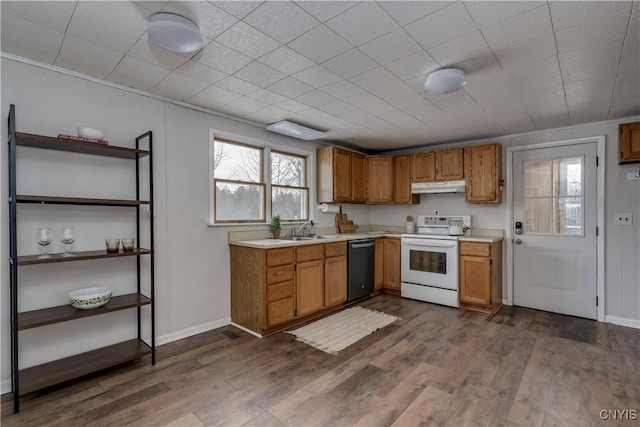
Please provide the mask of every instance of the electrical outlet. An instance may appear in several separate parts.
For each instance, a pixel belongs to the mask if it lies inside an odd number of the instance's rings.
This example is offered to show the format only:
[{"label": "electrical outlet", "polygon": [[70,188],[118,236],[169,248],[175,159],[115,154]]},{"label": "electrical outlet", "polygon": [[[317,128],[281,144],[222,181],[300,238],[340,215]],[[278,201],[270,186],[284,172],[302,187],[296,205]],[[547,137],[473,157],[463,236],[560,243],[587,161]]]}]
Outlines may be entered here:
[{"label": "electrical outlet", "polygon": [[628,180],[631,181],[636,180],[640,180],[640,171],[636,172],[629,172],[628,175]]},{"label": "electrical outlet", "polygon": [[620,213],[615,213],[614,216],[614,224],[617,225],[632,225],[633,223],[633,217],[632,213],[627,212],[624,212]]}]

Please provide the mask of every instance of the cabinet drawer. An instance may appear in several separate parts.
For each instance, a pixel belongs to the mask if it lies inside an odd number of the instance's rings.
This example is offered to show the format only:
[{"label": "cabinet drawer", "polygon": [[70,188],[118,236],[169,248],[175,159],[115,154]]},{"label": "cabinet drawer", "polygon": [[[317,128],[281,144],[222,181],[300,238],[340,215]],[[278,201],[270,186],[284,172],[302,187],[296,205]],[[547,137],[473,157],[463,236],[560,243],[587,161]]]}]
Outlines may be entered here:
[{"label": "cabinet drawer", "polygon": [[267,267],[270,267],[293,263],[293,248],[283,248],[281,249],[274,249],[268,250],[266,255],[267,261]]},{"label": "cabinet drawer", "polygon": [[323,245],[310,245],[308,246],[303,246],[295,248],[296,250],[296,262],[302,262],[322,259],[323,255]]},{"label": "cabinet drawer", "polygon": [[267,328],[283,323],[290,321],[294,318],[294,300],[292,296],[288,298],[284,299],[267,304],[267,308],[266,312],[267,318],[266,317]]},{"label": "cabinet drawer", "polygon": [[346,255],[346,242],[337,242],[335,243],[328,243],[324,245],[324,254],[327,258],[331,257],[344,256]]},{"label": "cabinet drawer", "polygon": [[487,243],[475,242],[460,242],[460,255],[465,255],[485,257],[491,257],[491,244]]},{"label": "cabinet drawer", "polygon": [[267,286],[266,296],[267,302],[271,302],[275,301],[280,300],[287,297],[292,297],[294,288],[293,285],[293,281],[286,281],[288,282],[280,283],[276,284]]},{"label": "cabinet drawer", "polygon": [[293,280],[294,274],[293,265],[283,265],[285,266],[274,267],[267,269],[267,284],[277,283],[286,281]]}]

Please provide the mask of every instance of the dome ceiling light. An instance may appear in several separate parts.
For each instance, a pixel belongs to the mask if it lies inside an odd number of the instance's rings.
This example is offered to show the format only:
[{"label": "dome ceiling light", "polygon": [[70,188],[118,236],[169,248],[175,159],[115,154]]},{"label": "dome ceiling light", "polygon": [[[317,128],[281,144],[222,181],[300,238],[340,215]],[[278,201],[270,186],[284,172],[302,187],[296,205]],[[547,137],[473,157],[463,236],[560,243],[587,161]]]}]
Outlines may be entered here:
[{"label": "dome ceiling light", "polygon": [[445,68],[433,72],[428,75],[425,85],[425,89],[430,92],[442,94],[450,93],[458,90],[467,84],[467,80],[464,71],[456,68]]},{"label": "dome ceiling light", "polygon": [[149,41],[165,49],[178,53],[184,53],[196,51],[202,47],[203,41],[199,28],[194,22],[180,15],[164,12],[154,14],[150,19],[147,32]]}]

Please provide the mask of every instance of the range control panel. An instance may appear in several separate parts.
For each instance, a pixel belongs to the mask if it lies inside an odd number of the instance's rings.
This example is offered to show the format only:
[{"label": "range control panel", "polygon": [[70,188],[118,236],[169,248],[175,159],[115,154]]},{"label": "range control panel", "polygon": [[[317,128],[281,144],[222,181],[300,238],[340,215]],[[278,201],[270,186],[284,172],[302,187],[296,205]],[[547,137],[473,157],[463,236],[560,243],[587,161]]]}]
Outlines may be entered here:
[{"label": "range control panel", "polygon": [[471,228],[471,215],[417,215],[417,226],[425,228],[442,228],[449,227],[450,220],[455,219],[461,219],[466,227]]}]

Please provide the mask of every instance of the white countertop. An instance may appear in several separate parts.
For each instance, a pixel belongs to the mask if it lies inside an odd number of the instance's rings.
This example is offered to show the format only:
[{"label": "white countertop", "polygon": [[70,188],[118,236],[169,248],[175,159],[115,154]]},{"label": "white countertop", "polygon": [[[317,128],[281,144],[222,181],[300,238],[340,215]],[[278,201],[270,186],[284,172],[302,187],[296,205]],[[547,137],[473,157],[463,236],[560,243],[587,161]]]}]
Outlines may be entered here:
[{"label": "white countertop", "polygon": [[322,235],[322,238],[307,240],[294,241],[286,239],[264,239],[242,240],[233,240],[228,243],[231,245],[263,249],[277,248],[295,246],[329,243],[369,238],[391,237],[396,238],[400,238],[400,233],[381,231],[374,231],[370,232],[353,233],[337,234],[328,234]]}]

